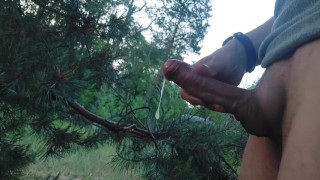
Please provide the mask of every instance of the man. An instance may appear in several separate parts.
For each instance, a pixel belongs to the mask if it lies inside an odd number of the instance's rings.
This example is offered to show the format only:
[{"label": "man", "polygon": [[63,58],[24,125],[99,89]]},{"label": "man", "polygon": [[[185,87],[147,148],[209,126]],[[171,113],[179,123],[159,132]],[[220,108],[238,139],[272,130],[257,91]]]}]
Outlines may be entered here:
[{"label": "man", "polygon": [[[316,0],[301,1],[297,0],[277,0],[274,17],[255,29],[245,34],[236,34],[220,49],[191,66],[177,60],[168,60],[164,65],[164,74],[168,80],[172,80],[182,88],[181,96],[192,104],[204,106],[211,110],[232,113],[241,123],[247,132],[251,134],[247,143],[240,171],[240,179],[283,179],[287,180],[298,179],[316,179],[320,178],[320,118],[318,114],[320,110],[320,85],[317,81],[320,76],[320,21],[320,1]],[[235,87],[241,80],[244,73],[252,71],[255,65],[260,65],[267,68],[260,82],[254,90],[246,90]],[[259,59],[254,60],[255,52],[259,52]]]}]

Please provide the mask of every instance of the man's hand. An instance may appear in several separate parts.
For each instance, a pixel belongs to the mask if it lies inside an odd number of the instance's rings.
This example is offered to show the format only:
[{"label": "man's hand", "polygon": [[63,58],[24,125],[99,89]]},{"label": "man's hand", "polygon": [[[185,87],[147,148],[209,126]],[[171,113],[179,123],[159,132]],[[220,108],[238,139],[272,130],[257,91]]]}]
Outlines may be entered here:
[{"label": "man's hand", "polygon": [[[245,51],[242,45],[236,40],[231,41],[224,46],[208,56],[203,58],[193,65],[193,69],[200,75],[216,80],[232,85],[238,85],[240,82],[245,72],[246,68],[246,56]],[[204,103],[199,99],[191,95],[186,91],[182,89],[181,95],[184,99],[188,101],[192,104],[200,104],[204,105]],[[218,106],[216,108],[217,111],[221,111]]]},{"label": "man's hand", "polygon": [[205,57],[197,62],[193,65],[194,69],[201,75],[205,76],[233,85],[238,85],[240,82],[245,72],[247,64],[247,58],[245,53],[245,49],[243,47],[241,43],[236,40],[232,40],[224,46],[216,51],[210,55]]},{"label": "man's hand", "polygon": [[[233,85],[238,83],[225,80],[223,83],[223,77],[215,79],[212,75],[208,75],[212,67],[200,65],[191,66],[183,62],[175,60],[168,60],[164,65],[163,71],[165,76],[168,80],[173,81],[183,89],[182,97],[191,103],[191,104],[204,106],[212,110],[234,114],[237,120],[239,120],[248,133],[259,136],[265,136],[278,139],[281,134],[281,122],[283,114],[286,95],[284,89],[286,81],[287,67],[284,62],[276,63],[267,69],[260,83],[255,90],[247,90],[241,89]],[[231,74],[229,79],[233,79]]]}]

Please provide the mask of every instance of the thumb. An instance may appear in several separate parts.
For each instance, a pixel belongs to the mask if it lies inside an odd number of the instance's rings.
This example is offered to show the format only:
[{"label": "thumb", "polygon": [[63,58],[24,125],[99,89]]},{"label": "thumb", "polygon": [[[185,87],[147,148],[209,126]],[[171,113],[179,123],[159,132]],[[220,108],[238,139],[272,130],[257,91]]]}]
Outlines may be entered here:
[{"label": "thumb", "polygon": [[181,61],[175,60],[169,60],[164,64],[163,71],[164,75],[169,81],[173,81],[183,89],[189,94],[199,99],[204,102],[204,106],[214,110],[219,107],[221,111],[221,105],[226,112],[234,114],[236,116],[240,115],[242,116],[246,114],[242,110],[249,103],[250,105],[252,97],[250,91],[239,88],[216,80],[209,77],[199,75],[193,67]]}]

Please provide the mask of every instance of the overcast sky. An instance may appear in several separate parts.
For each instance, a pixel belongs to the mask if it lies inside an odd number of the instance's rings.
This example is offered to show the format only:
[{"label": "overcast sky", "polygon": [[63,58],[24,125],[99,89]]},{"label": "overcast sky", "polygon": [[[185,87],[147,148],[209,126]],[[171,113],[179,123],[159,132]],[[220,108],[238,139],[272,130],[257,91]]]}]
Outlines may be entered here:
[{"label": "overcast sky", "polygon": [[[204,39],[201,51],[199,56],[191,55],[185,58],[185,61],[189,62],[196,61],[205,56],[211,54],[215,50],[221,47],[222,42],[228,37],[237,32],[241,32],[245,33],[253,29],[261,24],[273,16],[273,12],[275,0],[212,0],[212,17],[210,21],[210,27],[207,34]],[[250,74],[246,74],[240,86],[243,87],[249,86],[262,75],[264,69],[260,68],[256,68],[256,70]]]}]

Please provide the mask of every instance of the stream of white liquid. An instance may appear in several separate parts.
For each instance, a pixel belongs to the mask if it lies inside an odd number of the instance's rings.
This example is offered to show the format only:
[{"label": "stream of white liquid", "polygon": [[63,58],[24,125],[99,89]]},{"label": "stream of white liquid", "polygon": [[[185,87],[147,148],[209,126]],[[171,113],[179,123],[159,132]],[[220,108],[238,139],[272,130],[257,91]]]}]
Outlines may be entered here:
[{"label": "stream of white liquid", "polygon": [[163,81],[160,95],[160,98],[157,110],[155,114],[155,118],[158,120],[160,117],[160,107],[163,93],[165,82],[166,81],[164,77]]}]

